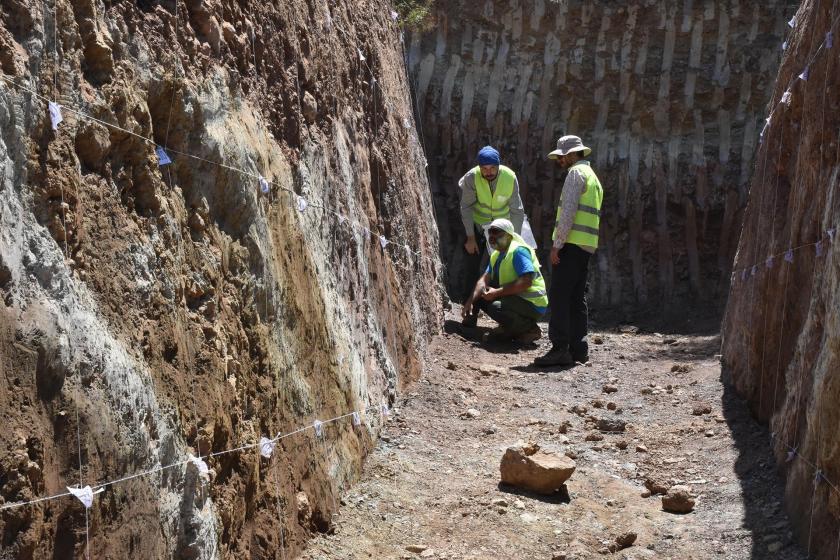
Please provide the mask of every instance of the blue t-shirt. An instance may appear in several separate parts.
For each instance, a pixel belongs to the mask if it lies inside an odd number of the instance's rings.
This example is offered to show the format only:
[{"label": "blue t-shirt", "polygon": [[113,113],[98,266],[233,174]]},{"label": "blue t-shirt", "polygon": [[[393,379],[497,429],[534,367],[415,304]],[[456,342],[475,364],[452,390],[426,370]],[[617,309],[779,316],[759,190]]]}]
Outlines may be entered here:
[{"label": "blue t-shirt", "polygon": [[[532,274],[537,272],[530,257],[530,251],[525,247],[518,247],[513,256],[513,266],[515,271],[518,276],[522,276],[526,274]],[[499,276],[499,268],[503,259],[505,258],[506,253],[501,253],[497,259],[493,272],[491,268],[489,264],[486,271],[495,281]],[[546,307],[533,306],[540,312],[545,312]]]}]

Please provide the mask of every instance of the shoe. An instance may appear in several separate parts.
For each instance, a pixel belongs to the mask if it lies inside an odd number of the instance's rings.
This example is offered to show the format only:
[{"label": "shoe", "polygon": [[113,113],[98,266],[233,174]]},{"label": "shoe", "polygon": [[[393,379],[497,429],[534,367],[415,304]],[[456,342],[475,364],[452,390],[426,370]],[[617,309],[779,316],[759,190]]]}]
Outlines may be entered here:
[{"label": "shoe", "polygon": [[478,314],[473,314],[475,315],[470,315],[463,319],[461,323],[463,327],[471,328],[475,328],[477,326]]},{"label": "shoe", "polygon": [[502,327],[496,327],[484,333],[481,341],[486,344],[491,343],[497,344],[510,342],[514,338]]},{"label": "shoe", "polygon": [[569,366],[574,365],[575,361],[570,353],[567,349],[552,348],[548,353],[535,359],[533,363],[534,365],[539,367],[554,366]]},{"label": "shoe", "polygon": [[574,355],[572,355],[572,357],[576,363],[586,364],[589,360],[589,356],[587,355],[580,356]]},{"label": "shoe", "polygon": [[535,325],[534,327],[516,337],[516,341],[522,344],[528,344],[532,343],[541,338],[542,333],[539,327]]}]

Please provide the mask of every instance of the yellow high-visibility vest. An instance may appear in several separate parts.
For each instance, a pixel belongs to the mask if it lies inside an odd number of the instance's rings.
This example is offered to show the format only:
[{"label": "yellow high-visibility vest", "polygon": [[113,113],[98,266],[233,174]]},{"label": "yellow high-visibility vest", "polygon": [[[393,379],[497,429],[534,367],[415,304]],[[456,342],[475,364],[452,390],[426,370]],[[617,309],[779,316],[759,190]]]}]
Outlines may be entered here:
[{"label": "yellow high-visibility vest", "polygon": [[477,200],[473,208],[473,219],[476,224],[485,225],[496,219],[501,218],[509,219],[510,215],[509,201],[513,194],[516,178],[515,173],[508,167],[500,164],[496,184],[495,192],[491,192],[489,183],[481,174],[479,165],[473,169],[475,187]]},{"label": "yellow high-visibility vest", "polygon": [[[580,161],[569,170],[576,169],[584,175],[586,182],[585,189],[580,198],[574,220],[566,242],[583,246],[598,247],[600,218],[603,199],[603,190],[600,182],[588,162]],[[552,240],[556,239],[556,227],[561,217],[562,197],[557,210],[555,226]]]},{"label": "yellow high-visibility vest", "polygon": [[537,307],[544,308],[548,306],[548,298],[544,278],[540,271],[540,265],[535,252],[532,248],[513,239],[498,269],[498,278],[495,277],[496,265],[500,254],[498,250],[493,251],[490,257],[490,269],[492,279],[496,281],[500,287],[504,287],[517,281],[518,277],[513,262],[514,253],[520,246],[528,249],[533,267],[535,271],[533,277],[531,286],[525,291],[516,295],[531,303]]}]

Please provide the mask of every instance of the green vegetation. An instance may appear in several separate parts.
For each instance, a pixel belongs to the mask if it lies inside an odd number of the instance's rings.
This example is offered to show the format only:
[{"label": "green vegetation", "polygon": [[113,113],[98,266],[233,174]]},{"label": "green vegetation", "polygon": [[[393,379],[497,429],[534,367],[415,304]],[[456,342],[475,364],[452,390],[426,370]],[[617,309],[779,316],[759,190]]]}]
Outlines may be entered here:
[{"label": "green vegetation", "polygon": [[425,30],[431,27],[432,23],[432,6],[436,0],[394,0],[394,7],[399,15],[399,22],[403,27],[408,28]]}]

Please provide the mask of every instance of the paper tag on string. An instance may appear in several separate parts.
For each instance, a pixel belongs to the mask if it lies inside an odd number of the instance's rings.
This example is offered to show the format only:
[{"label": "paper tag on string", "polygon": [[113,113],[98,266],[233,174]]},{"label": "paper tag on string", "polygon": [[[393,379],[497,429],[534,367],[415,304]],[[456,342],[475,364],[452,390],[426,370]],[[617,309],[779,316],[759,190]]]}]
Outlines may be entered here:
[{"label": "paper tag on string", "polygon": [[303,212],[305,211],[308,205],[306,199],[301,196],[297,196],[296,201],[296,206],[298,210],[298,211]]},{"label": "paper tag on string", "polygon": [[822,257],[824,252],[823,241],[821,240],[815,244],[816,256],[818,257]]},{"label": "paper tag on string", "polygon": [[814,480],[813,482],[814,486],[818,486],[820,484],[821,480],[823,477],[821,470],[817,470],[815,473]]},{"label": "paper tag on string", "polygon": [[786,462],[792,462],[796,455],[796,449],[795,449],[787,451],[787,455]]},{"label": "paper tag on string", "polygon": [[276,441],[265,437],[262,437],[259,444],[260,448],[260,453],[262,457],[266,458],[270,458],[273,452],[276,445]]},{"label": "paper tag on string", "polygon": [[831,49],[833,48],[833,33],[834,32],[831,31],[827,32],[825,38],[825,42],[826,48]]},{"label": "paper tag on string", "polygon": [[793,263],[794,257],[793,249],[790,249],[785,253],[784,260],[789,263]]},{"label": "paper tag on string", "polygon": [[408,117],[404,117],[403,121],[403,125],[405,129],[410,129],[411,126],[410,121]]},{"label": "paper tag on string", "polygon": [[836,231],[836,229],[832,228],[833,229],[828,229],[827,232],[830,241],[833,242]]},{"label": "paper tag on string", "polygon": [[786,105],[789,106],[791,102],[792,97],[792,93],[790,91],[786,91],[783,95],[781,99],[781,102]]},{"label": "paper tag on string", "polygon": [[388,241],[384,236],[380,235],[379,237],[379,241],[382,248],[385,249],[389,242]]},{"label": "paper tag on string", "polygon": [[189,457],[189,461],[195,465],[200,475],[207,475],[209,472],[209,468],[206,462],[200,458],[194,456],[190,454]]},{"label": "paper tag on string", "polygon": [[387,417],[390,416],[390,411],[388,405],[383,403],[381,406],[381,413],[383,417]]},{"label": "paper tag on string", "polygon": [[263,194],[268,194],[270,190],[270,186],[269,183],[264,177],[260,176],[259,181],[260,189]]},{"label": "paper tag on string", "polygon": [[809,67],[805,67],[805,68],[802,72],[798,77],[803,81],[807,81],[809,77]]},{"label": "paper tag on string", "polygon": [[352,420],[353,426],[357,427],[361,425],[361,417],[359,412],[355,411],[352,414]]},{"label": "paper tag on string", "polygon": [[88,509],[92,507],[93,500],[93,496],[104,491],[104,489],[100,488],[94,492],[91,487],[88,485],[82,488],[67,487],[67,490],[73,495]]},{"label": "paper tag on string", "polygon": [[58,125],[63,122],[63,118],[60,105],[51,101],[47,103],[52,126],[52,128],[54,131],[58,129]]},{"label": "paper tag on string", "polygon": [[159,166],[167,165],[173,163],[163,147],[158,146],[155,150],[158,160]]},{"label": "paper tag on string", "polygon": [[755,276],[758,270],[758,266],[754,265],[753,266],[750,273],[751,276]]},{"label": "paper tag on string", "polygon": [[364,62],[366,59],[361,50],[362,49],[357,49],[359,58],[360,61]]},{"label": "paper tag on string", "polygon": [[313,427],[316,435],[317,437],[321,437],[323,433],[323,423],[319,420],[315,420],[313,423]]},{"label": "paper tag on string", "polygon": [[793,16],[788,22],[788,26],[792,28],[794,28],[796,25],[796,16]]},{"label": "paper tag on string", "polygon": [[786,51],[788,46],[788,42],[786,40],[784,43],[783,41],[782,47],[781,47],[783,51]]},{"label": "paper tag on string", "polygon": [[775,257],[771,256],[767,258],[765,262],[767,268],[770,269],[773,267],[774,262],[774,258]]},{"label": "paper tag on string", "polygon": [[399,16],[399,15],[396,11],[392,10],[391,10],[390,14],[392,21],[396,22],[398,20]]}]

